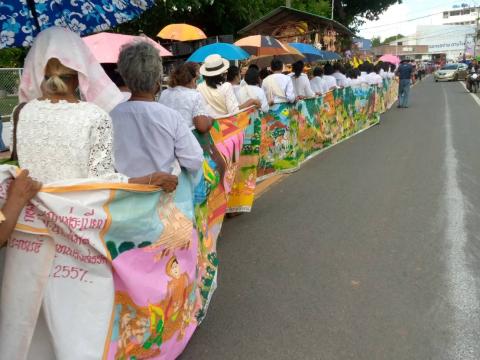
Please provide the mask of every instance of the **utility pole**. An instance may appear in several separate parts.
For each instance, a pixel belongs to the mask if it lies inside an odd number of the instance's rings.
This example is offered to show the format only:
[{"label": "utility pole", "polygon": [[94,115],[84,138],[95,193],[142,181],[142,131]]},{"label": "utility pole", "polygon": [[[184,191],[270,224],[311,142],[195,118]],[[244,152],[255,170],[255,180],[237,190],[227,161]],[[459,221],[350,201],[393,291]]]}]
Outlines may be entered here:
[{"label": "utility pole", "polygon": [[335,0],[332,0],[331,13],[331,20],[335,19],[334,18],[334,6]]},{"label": "utility pole", "polygon": [[473,57],[475,60],[476,56],[476,53],[477,43],[479,32],[479,25],[480,11],[480,7],[476,7],[476,11],[477,15],[476,24],[475,28],[474,41]]}]

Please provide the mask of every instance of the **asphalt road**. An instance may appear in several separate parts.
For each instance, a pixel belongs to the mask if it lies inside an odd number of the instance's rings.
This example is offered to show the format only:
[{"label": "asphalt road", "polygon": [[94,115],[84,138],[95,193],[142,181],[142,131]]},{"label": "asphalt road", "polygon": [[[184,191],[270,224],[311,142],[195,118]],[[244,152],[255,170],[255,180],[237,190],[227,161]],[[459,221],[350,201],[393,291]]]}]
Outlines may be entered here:
[{"label": "asphalt road", "polygon": [[206,318],[199,328],[180,360],[280,359],[431,360],[480,360],[480,140],[480,107],[459,83],[434,83],[430,77],[412,90],[411,105],[408,109],[393,109],[383,115],[381,124],[334,147],[309,162],[298,172],[286,178],[257,200],[252,213],[225,222],[218,248],[220,262],[218,286]]}]

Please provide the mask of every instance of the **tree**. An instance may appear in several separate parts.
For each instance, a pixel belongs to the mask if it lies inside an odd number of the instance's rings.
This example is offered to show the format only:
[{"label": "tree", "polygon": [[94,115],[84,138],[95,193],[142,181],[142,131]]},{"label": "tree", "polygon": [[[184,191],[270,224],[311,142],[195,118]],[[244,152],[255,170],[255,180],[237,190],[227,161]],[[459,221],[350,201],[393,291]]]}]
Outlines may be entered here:
[{"label": "tree", "polygon": [[[284,0],[170,0],[157,0],[154,6],[143,14],[140,18],[134,21],[120,26],[118,31],[136,34],[140,31],[153,38],[168,23],[185,22],[200,27],[209,35],[234,34],[243,27],[281,5],[286,5]],[[301,10],[327,16],[330,10],[330,0],[322,0],[313,2],[308,0],[292,0],[292,7]]]},{"label": "tree", "polygon": [[378,37],[374,37],[371,39],[372,43],[372,47],[376,47],[382,45],[381,39],[378,35]]},{"label": "tree", "polygon": [[[279,6],[285,5],[285,0],[156,0],[155,5],[136,20],[120,26],[118,31],[136,34],[140,31],[151,37],[155,37],[162,27],[170,23],[183,22],[198,26],[204,30],[208,35],[233,34],[253,21],[263,16]],[[402,0],[335,0],[334,19],[347,26],[355,27],[361,24],[359,17],[363,17],[372,20],[378,19],[378,16],[390,6]],[[332,0],[313,1],[309,0],[292,0],[292,7],[301,10],[310,12],[321,16],[330,17],[331,6]]]},{"label": "tree", "polygon": [[382,44],[385,45],[387,45],[394,41],[395,41],[404,37],[404,35],[400,34],[399,34],[392,36],[388,37],[384,40]]},{"label": "tree", "polygon": [[27,53],[28,49],[22,48],[5,48],[0,50],[0,68],[13,68],[22,67],[24,59]]}]

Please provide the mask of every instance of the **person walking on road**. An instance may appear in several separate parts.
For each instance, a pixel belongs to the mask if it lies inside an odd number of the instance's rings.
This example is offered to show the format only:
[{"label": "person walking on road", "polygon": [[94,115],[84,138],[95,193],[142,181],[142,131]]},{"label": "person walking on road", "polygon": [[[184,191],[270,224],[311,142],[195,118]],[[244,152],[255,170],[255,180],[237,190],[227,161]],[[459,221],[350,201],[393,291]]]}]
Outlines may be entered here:
[{"label": "person walking on road", "polygon": [[396,73],[399,78],[398,104],[397,107],[400,108],[408,108],[410,87],[413,81],[414,71],[413,67],[408,60],[402,60],[402,61],[397,70]]}]

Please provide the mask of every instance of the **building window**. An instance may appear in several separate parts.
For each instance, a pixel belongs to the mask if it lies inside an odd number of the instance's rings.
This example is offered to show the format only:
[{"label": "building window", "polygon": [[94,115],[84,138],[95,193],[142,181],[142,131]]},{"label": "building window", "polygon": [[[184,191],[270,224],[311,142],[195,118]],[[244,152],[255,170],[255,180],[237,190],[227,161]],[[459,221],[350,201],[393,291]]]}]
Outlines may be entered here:
[{"label": "building window", "polygon": [[443,14],[443,18],[448,18],[449,16],[449,12],[444,12]]},{"label": "building window", "polygon": [[456,11],[451,11],[450,14],[450,16],[457,16],[461,14],[461,11],[459,10],[454,10]]}]

